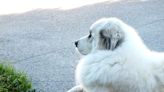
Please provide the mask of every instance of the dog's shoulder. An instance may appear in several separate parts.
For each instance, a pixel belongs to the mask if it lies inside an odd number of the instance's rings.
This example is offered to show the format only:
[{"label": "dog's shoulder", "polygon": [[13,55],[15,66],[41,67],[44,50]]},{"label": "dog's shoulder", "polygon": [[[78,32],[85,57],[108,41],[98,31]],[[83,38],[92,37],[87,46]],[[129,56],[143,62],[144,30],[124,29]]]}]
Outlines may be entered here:
[{"label": "dog's shoulder", "polygon": [[[112,76],[119,77],[113,74],[117,73],[116,72],[121,70],[121,65],[124,60],[122,57],[117,54],[118,55],[114,55],[117,53],[102,52],[98,52],[96,53],[90,54],[84,57],[79,63],[77,67],[77,72],[76,70],[78,80],[82,80],[83,84],[87,85],[91,85],[97,83],[99,84],[97,85],[102,85],[106,84],[105,85],[113,81]],[[91,79],[93,80],[90,80]]]}]

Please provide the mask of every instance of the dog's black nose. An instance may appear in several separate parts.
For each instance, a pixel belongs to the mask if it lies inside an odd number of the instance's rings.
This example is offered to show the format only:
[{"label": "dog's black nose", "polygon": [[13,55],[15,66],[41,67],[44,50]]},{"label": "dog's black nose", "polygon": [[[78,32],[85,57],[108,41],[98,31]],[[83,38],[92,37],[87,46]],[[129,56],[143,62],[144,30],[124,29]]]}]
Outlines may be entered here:
[{"label": "dog's black nose", "polygon": [[78,41],[75,41],[75,46],[78,47]]}]

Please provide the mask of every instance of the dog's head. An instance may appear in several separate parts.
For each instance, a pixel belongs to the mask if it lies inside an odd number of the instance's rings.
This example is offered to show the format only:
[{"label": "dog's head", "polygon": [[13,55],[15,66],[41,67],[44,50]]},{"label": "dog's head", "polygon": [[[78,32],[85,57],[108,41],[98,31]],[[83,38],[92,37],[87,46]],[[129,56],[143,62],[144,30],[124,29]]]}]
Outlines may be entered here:
[{"label": "dog's head", "polygon": [[98,50],[108,50],[112,51],[119,47],[123,41],[124,39],[124,33],[122,29],[122,23],[124,23],[120,20],[116,18],[105,18],[101,19],[92,24],[90,28],[89,33],[88,35],[81,38],[75,42],[75,44],[78,50],[81,54],[86,55],[92,52],[94,52]]}]

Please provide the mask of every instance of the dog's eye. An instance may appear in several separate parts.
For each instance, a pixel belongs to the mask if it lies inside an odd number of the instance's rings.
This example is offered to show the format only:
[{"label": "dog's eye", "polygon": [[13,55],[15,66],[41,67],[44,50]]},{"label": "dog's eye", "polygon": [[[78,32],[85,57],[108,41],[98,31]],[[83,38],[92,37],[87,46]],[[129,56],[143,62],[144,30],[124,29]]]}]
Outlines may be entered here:
[{"label": "dog's eye", "polygon": [[92,36],[91,31],[88,37],[89,38],[93,37]]}]

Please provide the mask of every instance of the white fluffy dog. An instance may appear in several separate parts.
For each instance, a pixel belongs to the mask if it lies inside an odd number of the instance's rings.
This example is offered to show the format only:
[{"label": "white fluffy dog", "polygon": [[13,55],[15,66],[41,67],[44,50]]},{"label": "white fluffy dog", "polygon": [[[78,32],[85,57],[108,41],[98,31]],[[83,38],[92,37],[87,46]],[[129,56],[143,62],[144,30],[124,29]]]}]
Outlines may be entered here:
[{"label": "white fluffy dog", "polygon": [[164,54],[162,53],[154,52],[148,49],[144,44],[141,39],[133,28],[122,21],[116,18],[104,18],[95,22],[90,28],[89,35],[86,36],[82,38],[75,42],[77,48],[81,54],[85,55],[80,61],[78,65],[77,64],[76,75],[76,79],[79,85],[75,86],[67,92],[164,92]]}]

